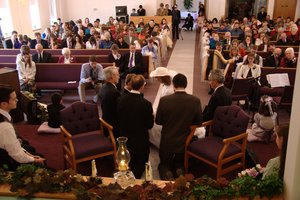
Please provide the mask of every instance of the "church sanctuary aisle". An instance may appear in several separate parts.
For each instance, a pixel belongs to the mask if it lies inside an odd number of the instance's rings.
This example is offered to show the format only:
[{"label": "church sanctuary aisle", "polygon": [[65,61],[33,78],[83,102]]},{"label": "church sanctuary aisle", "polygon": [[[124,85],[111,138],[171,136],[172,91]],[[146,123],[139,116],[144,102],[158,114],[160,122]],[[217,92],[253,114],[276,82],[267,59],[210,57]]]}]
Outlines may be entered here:
[{"label": "church sanctuary aisle", "polygon": [[[167,66],[166,66],[169,70],[173,70],[179,73],[186,75],[188,80],[188,84],[186,89],[187,93],[196,95],[201,99],[202,107],[207,104],[209,97],[207,94],[208,90],[208,84],[203,82],[202,84],[200,81],[200,74],[193,74],[200,72],[200,68],[199,63],[200,63],[199,46],[198,44],[199,40],[199,34],[195,29],[192,31],[186,31],[182,30],[181,32],[183,40],[181,38],[177,40],[170,58]],[[152,146],[150,150],[150,154],[149,158],[152,166],[153,172],[153,179],[160,179],[158,170],[157,168],[160,161],[159,158],[158,150],[156,147]],[[159,97],[161,86],[158,89],[156,97],[153,103],[154,107],[157,107],[159,102]],[[144,95],[147,96],[147,94]]]}]

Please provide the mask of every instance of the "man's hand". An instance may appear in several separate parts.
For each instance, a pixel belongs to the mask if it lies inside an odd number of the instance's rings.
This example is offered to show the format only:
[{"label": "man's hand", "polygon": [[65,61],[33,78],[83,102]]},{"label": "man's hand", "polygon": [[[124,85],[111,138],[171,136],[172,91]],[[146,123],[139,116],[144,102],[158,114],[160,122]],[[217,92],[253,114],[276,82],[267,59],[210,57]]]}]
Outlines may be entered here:
[{"label": "man's hand", "polygon": [[85,82],[88,83],[92,82],[92,78],[90,77],[88,78],[87,79],[86,77]]}]

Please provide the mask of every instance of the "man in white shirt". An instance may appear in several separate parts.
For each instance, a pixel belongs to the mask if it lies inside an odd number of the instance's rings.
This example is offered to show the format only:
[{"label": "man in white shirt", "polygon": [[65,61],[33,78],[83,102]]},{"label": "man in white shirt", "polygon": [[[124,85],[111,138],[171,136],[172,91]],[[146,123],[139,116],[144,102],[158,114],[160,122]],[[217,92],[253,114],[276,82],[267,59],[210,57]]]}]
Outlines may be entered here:
[{"label": "man in white shirt", "polygon": [[1,129],[0,136],[0,166],[7,165],[9,170],[15,169],[19,164],[24,163],[33,163],[44,164],[45,159],[38,156],[33,155],[29,153],[24,149],[21,146],[20,140],[17,138],[15,130],[11,122],[11,117],[9,113],[12,110],[16,108],[18,100],[16,94],[14,90],[11,86],[5,85],[0,84],[0,131]]},{"label": "man in white shirt", "polygon": [[79,86],[78,87],[78,91],[81,103],[82,102],[86,102],[86,98],[85,91],[87,88],[91,88],[95,90],[96,95],[93,98],[93,102],[96,103],[98,102],[98,95],[102,86],[103,81],[104,83],[104,79],[103,66],[99,63],[97,63],[97,59],[94,55],[89,57],[89,63],[86,63],[82,64],[80,78]]}]

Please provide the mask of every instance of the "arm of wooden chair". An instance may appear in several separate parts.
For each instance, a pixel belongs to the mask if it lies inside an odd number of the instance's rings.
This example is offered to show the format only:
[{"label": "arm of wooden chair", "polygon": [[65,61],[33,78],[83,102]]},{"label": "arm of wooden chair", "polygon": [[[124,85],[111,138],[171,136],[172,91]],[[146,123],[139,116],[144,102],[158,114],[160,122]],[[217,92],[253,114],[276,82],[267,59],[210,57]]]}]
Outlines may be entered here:
[{"label": "arm of wooden chair", "polygon": [[63,144],[64,158],[65,156],[66,162],[67,162],[71,165],[69,166],[73,166],[73,169],[76,169],[76,166],[74,166],[75,162],[75,152],[72,140],[72,135],[61,125],[60,127],[62,136]]},{"label": "arm of wooden chair", "polygon": [[242,133],[238,135],[236,135],[236,136],[224,139],[223,138],[223,143],[226,144],[232,143],[236,141],[240,140],[244,138],[246,139],[247,137],[247,133]]},{"label": "arm of wooden chair", "polygon": [[220,162],[223,158],[225,154],[226,153],[229,146],[231,144],[234,142],[241,140],[243,140],[241,150],[242,148],[242,152],[246,147],[247,137],[247,133],[242,133],[238,135],[236,135],[236,136],[224,139],[223,140],[224,145],[218,157],[218,159]]},{"label": "arm of wooden chair", "polygon": [[205,127],[211,125],[212,121],[213,120],[209,120],[209,121],[202,122],[201,124],[197,125],[192,125],[190,128],[190,132],[187,138],[185,145],[186,148],[190,143],[194,135],[196,128],[203,127]]},{"label": "arm of wooden chair", "polygon": [[114,156],[115,159],[116,157],[116,144],[115,139],[113,133],[113,126],[112,126],[103,119],[101,118],[99,118],[101,126],[101,130],[103,134],[104,133],[104,129],[103,126],[108,129],[109,135],[110,140],[111,138],[111,142],[113,146]]},{"label": "arm of wooden chair", "polygon": [[69,139],[73,138],[72,137],[72,136],[61,124],[60,129],[61,129],[61,133]]}]

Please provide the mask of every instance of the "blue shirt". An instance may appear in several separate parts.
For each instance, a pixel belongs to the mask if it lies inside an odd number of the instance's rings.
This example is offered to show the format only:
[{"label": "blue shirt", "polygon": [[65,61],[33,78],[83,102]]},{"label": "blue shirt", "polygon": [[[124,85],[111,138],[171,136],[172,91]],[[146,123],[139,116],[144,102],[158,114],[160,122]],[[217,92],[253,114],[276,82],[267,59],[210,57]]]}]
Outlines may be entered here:
[{"label": "blue shirt", "polygon": [[91,78],[95,81],[103,81],[104,79],[103,67],[102,65],[98,63],[96,64],[96,68],[92,70],[92,65],[91,67],[90,63],[85,63],[82,65],[80,77],[80,82],[85,83],[87,78]]}]

